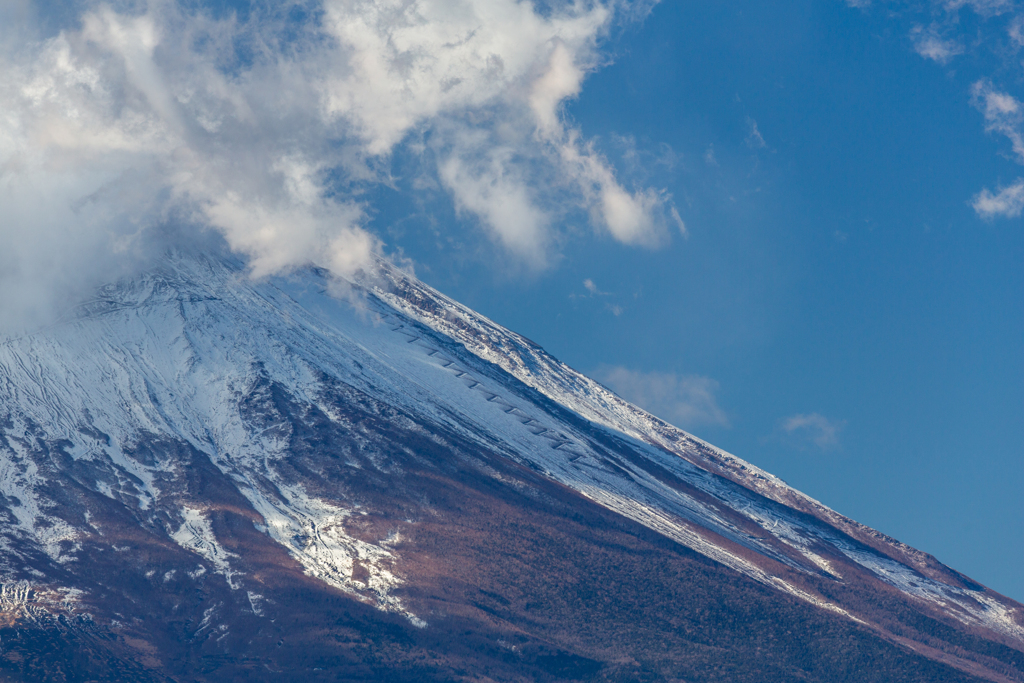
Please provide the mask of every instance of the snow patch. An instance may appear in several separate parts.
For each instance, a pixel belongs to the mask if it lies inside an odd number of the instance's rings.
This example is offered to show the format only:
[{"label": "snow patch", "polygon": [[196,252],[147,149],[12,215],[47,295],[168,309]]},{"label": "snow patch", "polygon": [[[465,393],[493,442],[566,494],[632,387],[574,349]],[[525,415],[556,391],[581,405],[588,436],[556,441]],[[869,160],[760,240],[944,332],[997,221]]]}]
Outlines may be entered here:
[{"label": "snow patch", "polygon": [[179,529],[171,535],[172,539],[182,547],[201,556],[215,567],[215,572],[224,575],[230,587],[235,591],[242,587],[235,579],[245,574],[231,569],[230,559],[238,559],[237,555],[224,549],[216,538],[210,521],[207,515],[201,509],[185,506],[180,511],[184,521]]},{"label": "snow patch", "polygon": [[[346,531],[345,522],[354,512],[307,495],[301,486],[278,485],[284,499],[276,500],[252,490],[245,491],[249,499],[264,518],[268,534],[287,549],[303,566],[308,574],[348,593],[370,600],[381,610],[403,614],[417,627],[426,627],[426,622],[410,612],[392,591],[403,583],[395,568],[397,556],[385,546],[397,544],[399,537],[394,533],[378,545],[358,539]],[[365,578],[354,577],[357,563],[364,570]]]}]

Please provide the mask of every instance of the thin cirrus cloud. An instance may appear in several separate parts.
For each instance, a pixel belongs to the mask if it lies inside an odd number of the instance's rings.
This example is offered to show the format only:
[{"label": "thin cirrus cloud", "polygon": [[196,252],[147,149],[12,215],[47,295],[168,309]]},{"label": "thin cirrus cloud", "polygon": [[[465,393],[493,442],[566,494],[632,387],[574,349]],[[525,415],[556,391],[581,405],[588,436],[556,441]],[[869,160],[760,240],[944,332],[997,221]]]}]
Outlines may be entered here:
[{"label": "thin cirrus cloud", "polygon": [[834,420],[817,413],[795,414],[784,419],[781,424],[781,428],[786,434],[806,440],[822,450],[832,449],[839,445],[839,434],[845,426],[846,422],[842,420]]},{"label": "thin cirrus cloud", "polygon": [[634,371],[624,367],[604,365],[599,368],[591,375],[625,399],[672,424],[687,429],[703,426],[729,427],[729,420],[724,410],[719,406],[716,395],[719,389],[719,382],[707,377],[667,373]]},{"label": "thin cirrus cloud", "polygon": [[246,19],[219,19],[177,0],[119,3],[84,2],[75,22],[56,35],[38,41],[40,6],[19,0],[0,25],[0,191],[5,217],[0,227],[0,289],[4,294],[0,318],[29,318],[149,250],[167,236],[167,225],[220,235],[259,277],[313,262],[345,275],[359,269],[382,246],[366,227],[371,187],[391,182],[387,159],[413,137],[427,141],[422,152],[459,213],[481,226],[502,247],[532,268],[547,267],[558,217],[569,209],[589,215],[593,228],[626,245],[658,247],[678,215],[664,191],[624,187],[609,164],[563,115],[563,106],[580,92],[585,77],[601,63],[600,44],[616,22],[642,18],[653,2],[562,2],[543,9],[515,0],[404,2],[393,0],[306,0],[278,9],[254,9]]}]

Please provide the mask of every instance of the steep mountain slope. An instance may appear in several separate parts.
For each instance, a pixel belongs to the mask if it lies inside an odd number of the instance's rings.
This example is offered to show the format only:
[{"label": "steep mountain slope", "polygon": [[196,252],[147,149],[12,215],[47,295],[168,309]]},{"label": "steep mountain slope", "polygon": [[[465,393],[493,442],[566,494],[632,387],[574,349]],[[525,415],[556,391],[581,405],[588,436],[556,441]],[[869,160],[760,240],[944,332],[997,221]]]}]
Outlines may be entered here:
[{"label": "steep mountain slope", "polygon": [[17,679],[218,680],[261,676],[300,680],[556,680],[560,679],[839,680],[1024,680],[1024,608],[914,550],[837,514],[766,473],[652,417],[560,363],[529,342],[460,306],[384,262],[357,282],[336,282],[319,270],[255,284],[229,259],[176,254],[145,275],[108,286],[54,327],[0,344],[0,604],[9,626],[0,630],[0,669]]}]

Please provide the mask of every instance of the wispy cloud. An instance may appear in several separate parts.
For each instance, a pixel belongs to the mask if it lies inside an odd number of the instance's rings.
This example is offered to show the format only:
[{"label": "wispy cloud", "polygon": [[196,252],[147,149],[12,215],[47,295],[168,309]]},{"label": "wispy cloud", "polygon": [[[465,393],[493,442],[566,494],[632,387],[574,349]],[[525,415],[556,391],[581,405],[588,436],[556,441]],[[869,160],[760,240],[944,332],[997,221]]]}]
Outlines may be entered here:
[{"label": "wispy cloud", "polygon": [[583,282],[584,287],[588,292],[592,296],[604,296],[609,294],[608,292],[604,292],[599,289],[592,279],[586,278]]},{"label": "wispy cloud", "polygon": [[963,53],[964,49],[962,44],[954,39],[946,39],[941,36],[938,28],[934,24],[929,27],[915,26],[911,31],[910,35],[915,51],[921,56],[941,64],[946,64],[954,57]]},{"label": "wispy cloud", "polygon": [[582,283],[587,294],[570,293],[569,297],[571,300],[600,298],[604,300],[603,309],[610,312],[617,317],[622,315],[626,309],[621,305],[607,300],[606,297],[610,297],[617,298],[614,293],[601,290],[595,282],[589,278],[585,278]]},{"label": "wispy cloud", "polygon": [[680,215],[676,207],[672,206],[670,209],[670,216],[675,223],[679,231],[681,236],[685,239],[689,237],[689,232],[687,227]]},{"label": "wispy cloud", "polygon": [[830,419],[817,413],[798,414],[787,417],[782,421],[781,428],[786,433],[806,440],[823,450],[833,448],[839,445],[839,434],[846,424],[846,420],[838,420]]},{"label": "wispy cloud", "polygon": [[67,279],[61,295],[108,271],[121,255],[138,252],[170,225],[215,229],[233,250],[248,257],[257,276],[314,261],[342,274],[357,268],[382,245],[366,230],[369,188],[390,182],[391,153],[414,138],[439,187],[445,187],[458,211],[482,225],[494,240],[522,261],[540,269],[549,263],[553,233],[567,206],[589,217],[594,228],[625,244],[654,247],[667,240],[672,205],[663,191],[622,185],[611,165],[562,114],[565,103],[578,95],[586,76],[601,63],[600,42],[616,21],[641,17],[652,2],[553,2],[543,9],[515,0],[468,0],[458,3],[382,3],[369,0],[305,0],[299,15],[271,3],[257,5],[245,20],[213,18],[186,2],[151,0],[122,13],[115,5],[85,0],[75,25],[39,42],[33,3],[19,0],[4,9],[0,31],[0,199],[5,215],[0,223],[2,314],[26,313],[43,307],[37,297],[10,296],[19,291],[62,290],[44,285]]},{"label": "wispy cloud", "polygon": [[713,144],[710,143],[703,156],[705,163],[710,166],[719,166],[715,153]]},{"label": "wispy cloud", "polygon": [[762,149],[766,147],[766,143],[758,127],[757,121],[748,116],[746,120],[748,129],[748,134],[745,140],[748,147],[752,149]]},{"label": "wispy cloud", "polygon": [[718,404],[716,396],[719,389],[718,382],[708,377],[652,372],[647,373],[635,371],[619,366],[601,366],[592,375],[625,399],[671,423],[687,429],[703,426],[729,426],[729,421],[725,412]]},{"label": "wispy cloud", "polygon": [[[972,88],[972,104],[983,113],[987,131],[1003,135],[1010,141],[1012,149],[1018,163],[1024,164],[1024,104],[1008,93],[998,90],[988,81],[983,79],[975,82]],[[999,217],[1012,218],[1020,216],[1024,207],[1024,177],[1007,186],[999,188],[995,193],[986,188],[981,191],[972,198],[971,205],[979,217],[989,220]]]},{"label": "wispy cloud", "polygon": [[1007,33],[1017,48],[1024,47],[1024,15],[1018,15],[1011,21],[1007,28]]},{"label": "wispy cloud", "polygon": [[1022,124],[1024,124],[1024,109],[1021,102],[1009,94],[998,90],[987,80],[978,80],[971,88],[972,104],[983,113],[987,131],[1001,134],[1007,137],[1011,142],[1013,151],[1019,162],[1024,162],[1024,133],[1022,133]]},{"label": "wispy cloud", "polygon": [[941,0],[941,3],[947,11],[956,11],[965,7],[969,7],[978,14],[985,16],[993,16],[1005,13],[1013,9],[1014,5],[1013,0]]},{"label": "wispy cloud", "polygon": [[986,219],[992,219],[998,217],[1012,218],[1020,216],[1024,207],[1024,178],[1019,178],[1016,182],[1006,187],[1001,188],[994,194],[986,188],[974,196],[971,205],[979,216]]}]

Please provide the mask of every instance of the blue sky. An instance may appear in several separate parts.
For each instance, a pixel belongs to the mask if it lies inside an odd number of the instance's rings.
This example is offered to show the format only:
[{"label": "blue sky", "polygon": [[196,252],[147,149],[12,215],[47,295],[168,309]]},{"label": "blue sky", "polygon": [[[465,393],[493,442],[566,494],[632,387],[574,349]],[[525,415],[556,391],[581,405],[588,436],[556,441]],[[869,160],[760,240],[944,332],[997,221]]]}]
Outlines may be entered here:
[{"label": "blue sky", "polygon": [[523,5],[510,0],[415,3],[323,0],[58,3],[11,0],[0,15],[0,198],[10,219],[1,224],[0,285],[5,301],[0,323],[26,325],[111,273],[136,267],[170,239],[219,239],[248,258],[256,275],[282,272],[312,260],[345,275],[378,250],[406,260],[426,282],[522,334],[664,418],[786,479],[826,505],[921,549],[1010,597],[1024,600],[1024,353],[1024,231],[1024,104],[1024,8],[1009,0],[882,3],[742,1]]}]

